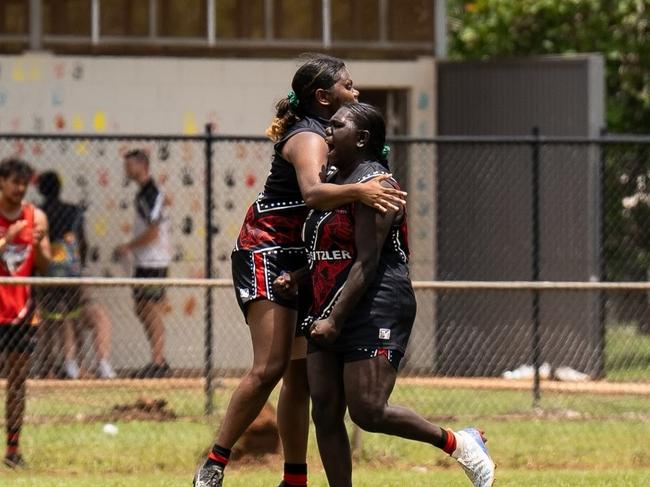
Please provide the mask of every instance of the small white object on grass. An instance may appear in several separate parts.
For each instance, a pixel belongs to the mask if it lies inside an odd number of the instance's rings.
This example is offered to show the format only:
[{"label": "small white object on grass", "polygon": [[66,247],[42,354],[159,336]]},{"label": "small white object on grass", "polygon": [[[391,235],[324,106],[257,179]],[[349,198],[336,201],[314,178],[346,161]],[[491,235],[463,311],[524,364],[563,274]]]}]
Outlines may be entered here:
[{"label": "small white object on grass", "polygon": [[117,435],[118,431],[118,427],[115,425],[110,423],[106,423],[103,427],[102,431],[106,434],[113,436]]}]

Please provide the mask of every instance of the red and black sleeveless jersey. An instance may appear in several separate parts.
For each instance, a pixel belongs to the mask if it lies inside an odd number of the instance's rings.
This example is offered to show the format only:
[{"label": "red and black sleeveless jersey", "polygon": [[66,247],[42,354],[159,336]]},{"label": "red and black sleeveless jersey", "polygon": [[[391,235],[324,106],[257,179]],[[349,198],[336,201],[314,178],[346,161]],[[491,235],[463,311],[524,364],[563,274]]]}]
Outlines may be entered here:
[{"label": "red and black sleeveless jersey", "polygon": [[[357,257],[357,247],[363,243],[355,241],[355,222],[354,213],[355,203],[328,211],[312,210],[306,220],[303,229],[303,237],[307,250],[313,290],[313,301],[309,316],[302,324],[303,330],[307,329],[313,321],[325,318],[329,315],[342,290],[351,268]],[[373,301],[381,294],[394,288],[396,281],[410,283],[407,264],[409,256],[406,216],[405,212],[399,222],[394,224],[387,237],[381,252],[380,262],[373,283],[369,286],[367,294],[373,293]],[[388,172],[382,165],[376,162],[364,162],[357,168],[349,181],[362,182]],[[391,179],[390,182],[398,188],[397,182]],[[365,306],[363,298],[360,307]],[[373,303],[366,303],[371,307]],[[361,313],[366,311],[358,309]]]},{"label": "red and black sleeveless jersey", "polygon": [[[4,236],[10,226],[19,220],[25,219],[28,223],[13,240],[10,244],[7,244],[0,255],[0,276],[27,277],[32,276],[34,264],[34,247],[33,240],[35,208],[29,204],[24,204],[21,214],[15,220],[9,220],[0,214],[0,237]],[[30,286],[22,285],[12,285],[10,286],[0,286],[0,325],[18,324],[29,317],[33,307],[32,293]]]},{"label": "red and black sleeveless jersey", "polygon": [[264,189],[253,204],[248,208],[236,245],[235,250],[256,250],[270,247],[283,246],[302,246],[300,232],[308,211],[303,199],[298,182],[294,166],[282,157],[281,152],[286,142],[295,135],[302,132],[313,132],[325,138],[325,130],[329,123],[326,119],[305,117],[294,124],[274,146],[274,152],[271,164],[270,172],[265,183]]}]

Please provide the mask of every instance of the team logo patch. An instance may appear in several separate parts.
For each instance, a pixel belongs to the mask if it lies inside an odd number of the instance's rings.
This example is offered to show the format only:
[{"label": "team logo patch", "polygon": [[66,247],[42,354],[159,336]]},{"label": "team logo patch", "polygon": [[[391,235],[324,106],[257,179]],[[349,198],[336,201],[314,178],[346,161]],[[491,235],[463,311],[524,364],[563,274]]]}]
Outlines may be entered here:
[{"label": "team logo patch", "polygon": [[31,246],[20,244],[6,244],[6,246],[0,257],[3,261],[8,271],[12,274],[18,271],[20,267],[24,264],[28,257],[31,250]]},{"label": "team logo patch", "polygon": [[386,340],[390,339],[391,331],[390,329],[382,328],[380,328],[379,331],[379,339]]}]

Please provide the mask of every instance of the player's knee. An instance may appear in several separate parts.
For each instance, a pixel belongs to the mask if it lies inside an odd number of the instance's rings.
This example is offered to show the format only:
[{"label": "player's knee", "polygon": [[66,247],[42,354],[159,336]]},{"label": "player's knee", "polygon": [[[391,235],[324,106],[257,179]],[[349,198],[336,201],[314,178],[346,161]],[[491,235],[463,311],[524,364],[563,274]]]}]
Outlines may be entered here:
[{"label": "player's knee", "polygon": [[310,397],[308,384],[306,380],[302,381],[295,378],[290,379],[292,380],[287,380],[287,376],[285,375],[282,382],[282,393],[290,398],[293,403],[308,401]]},{"label": "player's knee", "polygon": [[312,395],[312,418],[315,424],[319,428],[332,428],[332,426],[338,422],[343,421],[345,409],[344,407],[340,407],[335,401],[327,400],[315,400]]},{"label": "player's knee", "polygon": [[365,431],[374,432],[379,431],[383,423],[385,408],[385,404],[377,403],[370,401],[359,400],[357,401],[352,401],[348,404],[348,408],[351,420],[358,426]]},{"label": "player's knee", "polygon": [[309,385],[309,394],[314,408],[325,409],[323,408],[332,407],[337,404],[337,394],[333,394],[334,386],[329,384],[323,384],[315,380]]},{"label": "player's knee", "polygon": [[307,377],[306,368],[304,365],[299,363],[305,361],[295,360],[291,360],[288,365],[288,367],[283,377],[283,387],[285,386],[291,390],[299,392],[305,392],[308,394],[309,390],[309,386]]},{"label": "player's knee", "polygon": [[8,361],[8,374],[7,378],[10,383],[22,384],[26,381],[29,374],[30,366],[30,361],[27,354],[16,356],[16,354],[10,354]]},{"label": "player's knee", "polygon": [[26,394],[27,373],[22,373],[17,374],[12,374],[8,376],[7,385],[7,392],[8,396],[12,396],[14,400],[23,399],[25,398]]},{"label": "player's knee", "polygon": [[274,388],[282,377],[286,368],[286,363],[281,361],[275,362],[253,367],[249,374],[257,386],[264,388]]}]

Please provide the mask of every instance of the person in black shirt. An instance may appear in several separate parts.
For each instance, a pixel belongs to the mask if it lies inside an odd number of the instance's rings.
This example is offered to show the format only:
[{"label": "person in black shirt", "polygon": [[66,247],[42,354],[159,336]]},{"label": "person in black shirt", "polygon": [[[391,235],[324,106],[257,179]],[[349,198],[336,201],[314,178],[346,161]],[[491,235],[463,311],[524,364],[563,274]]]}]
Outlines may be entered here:
[{"label": "person in black shirt", "polygon": [[[64,376],[71,379],[79,379],[80,371],[77,359],[80,325],[84,323],[93,327],[95,334],[94,341],[98,363],[96,371],[97,376],[104,379],[113,379],[116,375],[110,363],[111,322],[106,311],[100,303],[91,298],[92,294],[90,289],[77,286],[62,286],[58,287],[44,286],[41,290],[40,308],[45,322],[41,330],[43,335],[41,343],[50,345],[55,342],[60,326],[63,336]],[[54,277],[80,277],[86,261],[87,244],[84,221],[84,210],[79,206],[60,200],[61,184],[60,178],[55,171],[48,171],[41,174],[38,179],[38,190],[45,199],[41,207],[50,222],[49,234],[51,243],[52,259],[48,267],[47,275]],[[52,353],[43,358],[50,362],[45,364],[45,371],[54,367],[51,362],[55,357]]]}]

